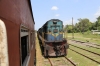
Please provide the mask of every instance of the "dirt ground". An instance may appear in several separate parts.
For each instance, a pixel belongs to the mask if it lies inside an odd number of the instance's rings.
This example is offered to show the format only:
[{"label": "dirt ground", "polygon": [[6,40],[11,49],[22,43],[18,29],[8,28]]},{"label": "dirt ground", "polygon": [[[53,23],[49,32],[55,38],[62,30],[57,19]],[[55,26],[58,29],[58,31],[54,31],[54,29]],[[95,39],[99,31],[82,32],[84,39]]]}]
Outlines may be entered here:
[{"label": "dirt ground", "polygon": [[36,66],[44,66],[43,60],[43,56],[41,55],[41,51],[39,46],[38,39],[36,39]]},{"label": "dirt ground", "polygon": [[49,59],[47,59],[42,56],[39,44],[37,37],[36,39],[36,66],[50,66],[50,64],[48,60]]}]

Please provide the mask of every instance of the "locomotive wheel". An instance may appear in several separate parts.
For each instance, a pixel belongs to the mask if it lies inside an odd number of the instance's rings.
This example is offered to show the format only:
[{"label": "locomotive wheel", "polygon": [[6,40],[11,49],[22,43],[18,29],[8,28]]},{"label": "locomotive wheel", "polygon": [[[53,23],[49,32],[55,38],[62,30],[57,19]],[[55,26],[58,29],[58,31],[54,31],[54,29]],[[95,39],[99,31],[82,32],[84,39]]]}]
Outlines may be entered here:
[{"label": "locomotive wheel", "polygon": [[44,48],[41,44],[42,55],[44,55]]},{"label": "locomotive wheel", "polygon": [[66,48],[64,46],[64,54],[65,52],[64,56],[66,56],[67,52]]},{"label": "locomotive wheel", "polygon": [[48,56],[48,49],[47,51],[45,48],[44,53],[45,58],[49,57]]}]

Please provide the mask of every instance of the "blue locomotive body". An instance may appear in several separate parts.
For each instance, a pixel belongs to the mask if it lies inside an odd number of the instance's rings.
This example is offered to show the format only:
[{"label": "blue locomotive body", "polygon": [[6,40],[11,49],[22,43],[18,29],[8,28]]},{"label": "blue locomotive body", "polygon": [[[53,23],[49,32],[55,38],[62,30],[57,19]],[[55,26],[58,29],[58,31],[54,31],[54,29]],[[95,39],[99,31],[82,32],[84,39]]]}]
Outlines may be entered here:
[{"label": "blue locomotive body", "polygon": [[67,40],[63,38],[64,31],[63,30],[63,22],[61,20],[57,19],[52,19],[48,21],[38,30],[38,37],[41,44],[40,44],[43,48],[43,52],[45,56],[57,56],[66,55],[67,53],[66,54],[66,50],[68,47]]},{"label": "blue locomotive body", "polygon": [[52,42],[56,42],[57,41],[58,42],[63,40],[63,25],[62,21],[58,20],[52,20],[48,21],[47,25],[45,26],[47,26],[46,30],[48,31],[46,32],[47,34],[45,39],[48,41]]}]

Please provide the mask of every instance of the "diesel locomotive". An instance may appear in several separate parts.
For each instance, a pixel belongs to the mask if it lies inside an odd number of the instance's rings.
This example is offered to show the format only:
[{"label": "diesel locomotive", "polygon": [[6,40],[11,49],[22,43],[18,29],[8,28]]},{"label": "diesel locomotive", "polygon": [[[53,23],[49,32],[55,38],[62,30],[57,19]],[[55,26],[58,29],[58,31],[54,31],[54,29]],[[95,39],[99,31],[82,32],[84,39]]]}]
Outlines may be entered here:
[{"label": "diesel locomotive", "polygon": [[48,21],[42,26],[42,27],[38,29],[37,33],[41,48],[42,48],[42,52],[45,57],[50,56],[66,56],[67,54],[67,50],[69,46],[67,43],[67,41],[64,37],[63,22],[61,20],[57,19],[52,19]]},{"label": "diesel locomotive", "polygon": [[36,59],[36,55],[35,50],[36,50],[35,45],[35,34],[34,27],[35,23],[32,11],[31,2],[31,0],[0,0],[0,66],[35,66]]}]

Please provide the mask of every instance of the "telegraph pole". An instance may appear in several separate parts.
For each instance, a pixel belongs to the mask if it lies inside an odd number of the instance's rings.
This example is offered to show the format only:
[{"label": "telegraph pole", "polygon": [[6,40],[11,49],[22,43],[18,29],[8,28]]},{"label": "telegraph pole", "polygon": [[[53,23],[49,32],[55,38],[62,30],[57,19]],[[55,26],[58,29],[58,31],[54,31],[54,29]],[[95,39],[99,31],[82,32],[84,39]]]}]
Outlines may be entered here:
[{"label": "telegraph pole", "polygon": [[72,39],[74,39],[74,31],[73,28],[74,30],[73,25],[73,16],[72,18]]}]

